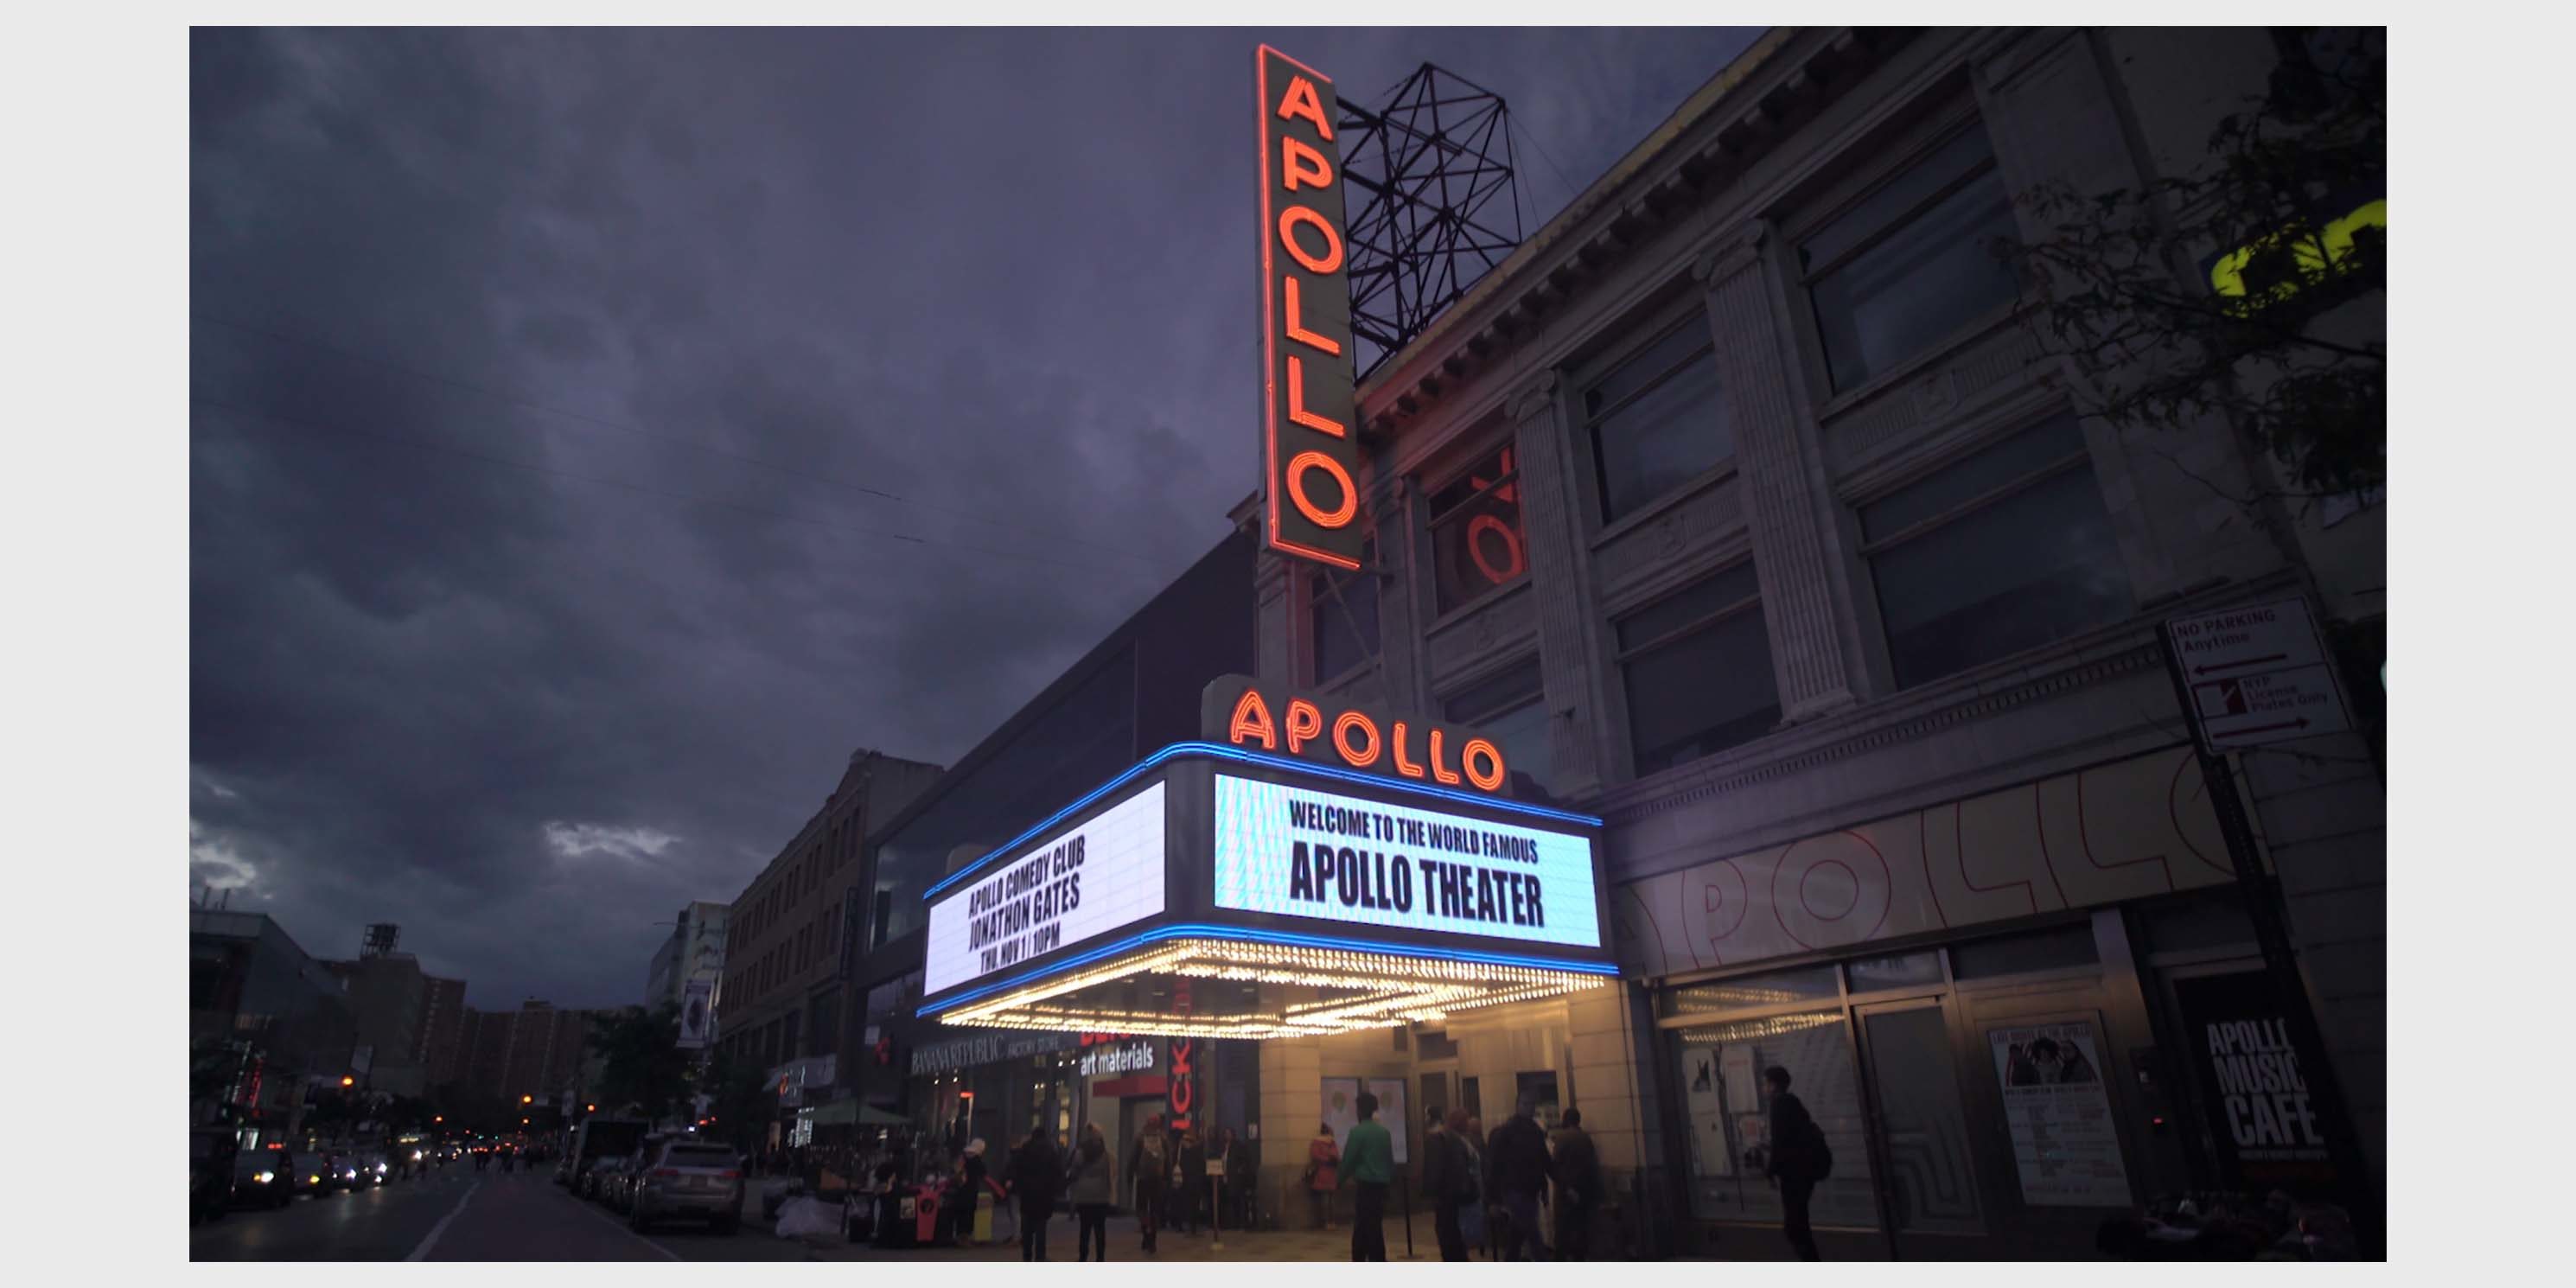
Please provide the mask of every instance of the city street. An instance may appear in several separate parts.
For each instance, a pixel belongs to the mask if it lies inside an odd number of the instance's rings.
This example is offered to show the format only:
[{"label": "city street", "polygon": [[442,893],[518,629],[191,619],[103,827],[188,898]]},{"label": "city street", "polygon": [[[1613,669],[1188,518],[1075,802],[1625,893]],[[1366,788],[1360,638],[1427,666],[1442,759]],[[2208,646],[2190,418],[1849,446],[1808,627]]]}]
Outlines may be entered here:
[{"label": "city street", "polygon": [[575,1199],[552,1183],[549,1172],[476,1172],[460,1163],[424,1178],[318,1199],[302,1198],[277,1211],[241,1211],[191,1229],[191,1260],[651,1261],[656,1260],[807,1260],[816,1254],[802,1242],[777,1239],[750,1223],[736,1235],[714,1235],[699,1224],[675,1223],[639,1236],[601,1205]]}]

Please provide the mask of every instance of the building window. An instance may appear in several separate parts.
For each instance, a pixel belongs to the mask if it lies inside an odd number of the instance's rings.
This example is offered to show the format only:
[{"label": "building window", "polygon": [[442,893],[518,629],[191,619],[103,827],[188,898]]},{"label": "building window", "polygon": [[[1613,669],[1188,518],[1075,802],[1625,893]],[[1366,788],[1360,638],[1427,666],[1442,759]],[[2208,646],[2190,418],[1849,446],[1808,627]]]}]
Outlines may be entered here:
[{"label": "building window", "polygon": [[1860,523],[1898,687],[1921,684],[2123,618],[2134,612],[2134,598],[2080,431],[2071,414],[2062,414],[1859,508]]},{"label": "building window", "polygon": [[1990,248],[1993,241],[2017,236],[2011,204],[1982,123],[1971,126],[1811,234],[1799,247],[1800,267],[1816,317],[1834,391],[1846,391],[1942,341],[2016,298],[2014,275]]},{"label": "building window", "polygon": [[1309,577],[1314,679],[1318,683],[1330,682],[1375,659],[1379,645],[1377,581],[1373,540],[1363,542],[1359,571],[1345,572],[1317,566]]},{"label": "building window", "polygon": [[1479,729],[1492,736],[1503,751],[1506,766],[1515,780],[1525,777],[1543,793],[1553,791],[1552,754],[1549,722],[1538,661],[1534,658],[1448,698],[1443,705],[1443,719]]},{"label": "building window", "polygon": [[1754,567],[1746,561],[1619,620],[1615,628],[1637,775],[1644,776],[1763,736],[1778,723],[1780,711]]},{"label": "building window", "polygon": [[1734,455],[1730,409],[1721,392],[1709,328],[1701,314],[1694,312],[1583,391],[1583,407],[1596,470],[1602,521],[1610,524],[1715,468]]},{"label": "building window", "polygon": [[1436,613],[1445,614],[1502,587],[1518,583],[1528,571],[1515,448],[1505,446],[1429,497],[1428,511],[1433,554]]}]

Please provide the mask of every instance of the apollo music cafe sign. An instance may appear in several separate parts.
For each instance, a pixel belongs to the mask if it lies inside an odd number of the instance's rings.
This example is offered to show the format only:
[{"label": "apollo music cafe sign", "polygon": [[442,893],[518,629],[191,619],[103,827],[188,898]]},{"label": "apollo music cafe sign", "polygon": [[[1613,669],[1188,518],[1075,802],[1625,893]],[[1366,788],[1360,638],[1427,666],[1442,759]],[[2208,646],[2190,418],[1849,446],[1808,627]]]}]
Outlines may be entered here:
[{"label": "apollo music cafe sign", "polygon": [[1356,406],[1346,249],[1344,188],[1334,124],[1339,105],[1332,80],[1265,45],[1255,54],[1259,112],[1263,420],[1267,543],[1273,550],[1348,570],[1358,569],[1362,543],[1356,473],[1360,457],[1352,435]]},{"label": "apollo music cafe sign", "polygon": [[1508,797],[1509,767],[1499,743],[1474,728],[1404,716],[1328,697],[1266,685],[1237,674],[1212,681],[1202,694],[1202,734],[1209,741],[1422,783]]}]

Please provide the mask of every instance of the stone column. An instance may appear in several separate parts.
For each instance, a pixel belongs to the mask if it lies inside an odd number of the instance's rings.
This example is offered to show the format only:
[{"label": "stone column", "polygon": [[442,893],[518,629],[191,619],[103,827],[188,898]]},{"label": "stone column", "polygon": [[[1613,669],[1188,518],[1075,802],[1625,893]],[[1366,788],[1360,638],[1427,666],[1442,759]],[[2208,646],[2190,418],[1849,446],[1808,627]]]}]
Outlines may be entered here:
[{"label": "stone column", "polygon": [[1506,402],[1506,411],[1515,425],[1521,512],[1538,633],[1541,674],[1550,721],[1555,793],[1561,797],[1578,796],[1599,788],[1605,776],[1599,740],[1599,662],[1582,522],[1572,489],[1575,466],[1559,404],[1559,378],[1551,369]]},{"label": "stone column", "polygon": [[1296,636],[1291,593],[1294,580],[1289,574],[1288,559],[1264,548],[1256,553],[1255,585],[1257,609],[1255,651],[1256,678],[1271,686],[1291,686],[1296,676]]},{"label": "stone column", "polygon": [[1843,572],[1820,457],[1788,367],[1796,348],[1780,333],[1763,251],[1768,229],[1757,221],[1700,257],[1693,271],[1702,283],[1725,397],[1731,404],[1741,486],[1784,722],[1792,722],[1854,704],[1856,660]]},{"label": "stone column", "polygon": [[1411,499],[1415,492],[1410,479],[1399,476],[1390,482],[1372,508],[1377,515],[1376,536],[1377,565],[1389,576],[1372,579],[1378,607],[1380,676],[1384,705],[1396,711],[1425,711],[1427,702],[1420,680],[1421,642],[1414,595]]},{"label": "stone column", "polygon": [[1301,1191],[1308,1146],[1321,1110],[1320,1048],[1316,1039],[1273,1039],[1260,1043],[1259,1070],[1260,1173],[1256,1189],[1256,1204],[1265,1218],[1275,1218],[1279,1229],[1306,1229],[1307,1203]]}]

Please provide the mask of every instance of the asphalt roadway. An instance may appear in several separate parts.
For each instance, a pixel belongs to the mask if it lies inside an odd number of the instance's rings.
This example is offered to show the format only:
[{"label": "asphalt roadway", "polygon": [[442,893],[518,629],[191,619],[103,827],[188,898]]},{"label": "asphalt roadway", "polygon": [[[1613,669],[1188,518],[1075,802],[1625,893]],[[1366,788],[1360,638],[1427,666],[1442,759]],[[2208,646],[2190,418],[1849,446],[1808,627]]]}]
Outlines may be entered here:
[{"label": "asphalt roadway", "polygon": [[804,1241],[776,1239],[761,1227],[746,1222],[735,1235],[712,1234],[702,1222],[675,1222],[638,1234],[600,1204],[575,1198],[553,1183],[549,1167],[530,1172],[475,1171],[460,1161],[422,1177],[356,1192],[298,1198],[284,1209],[240,1211],[191,1227],[190,1260],[321,1261],[799,1261],[819,1258],[817,1250]]}]

